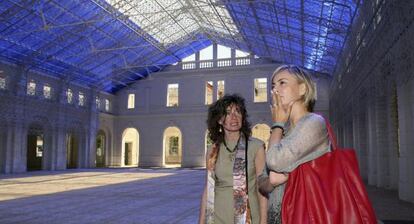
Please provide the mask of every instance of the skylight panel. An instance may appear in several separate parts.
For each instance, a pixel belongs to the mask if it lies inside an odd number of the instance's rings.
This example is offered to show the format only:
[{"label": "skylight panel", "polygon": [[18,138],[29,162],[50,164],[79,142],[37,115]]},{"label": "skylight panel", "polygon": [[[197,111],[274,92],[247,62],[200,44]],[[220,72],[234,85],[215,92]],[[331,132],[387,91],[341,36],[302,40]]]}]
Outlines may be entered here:
[{"label": "skylight panel", "polygon": [[217,58],[220,59],[231,58],[231,48],[225,46],[219,45],[217,45]]},{"label": "skylight panel", "polygon": [[[130,19],[159,42],[166,45],[177,42],[185,38],[197,31],[201,29],[214,31],[222,35],[233,36],[239,33],[227,9],[223,6],[213,5],[217,0],[212,0],[213,4],[208,0],[195,1],[194,4],[198,7],[188,7],[186,2],[179,0],[118,0],[105,0],[110,4]],[[197,17],[194,15],[205,15],[201,17]]]},{"label": "skylight panel", "polygon": [[[322,58],[324,54],[327,50],[326,41],[328,34],[328,26],[330,25],[331,21],[329,21],[329,22],[326,26],[318,25],[322,27],[320,27],[320,32],[319,36],[314,38],[314,39],[316,43],[316,47],[312,50],[311,54],[307,57],[307,59],[305,63],[305,67],[309,69],[315,69],[321,61]],[[322,12],[326,15],[329,16],[333,13],[334,7],[332,3],[324,3],[324,6],[327,7],[327,10]]]},{"label": "skylight panel", "polygon": [[211,45],[205,48],[200,51],[200,60],[212,60],[213,58],[213,45]]},{"label": "skylight panel", "polygon": [[195,61],[195,54],[193,54],[187,57],[182,59],[182,63],[183,62]]},{"label": "skylight panel", "polygon": [[246,57],[250,54],[249,53],[242,51],[236,49],[236,54],[235,52],[236,56],[237,57]]}]

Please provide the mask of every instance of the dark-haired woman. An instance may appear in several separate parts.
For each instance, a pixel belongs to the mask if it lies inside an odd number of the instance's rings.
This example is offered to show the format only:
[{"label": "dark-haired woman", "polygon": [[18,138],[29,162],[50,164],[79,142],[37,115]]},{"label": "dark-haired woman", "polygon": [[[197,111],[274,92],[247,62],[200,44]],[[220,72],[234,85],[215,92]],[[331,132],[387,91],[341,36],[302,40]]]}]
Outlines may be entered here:
[{"label": "dark-haired woman", "polygon": [[203,195],[200,210],[199,223],[230,224],[242,224],[246,223],[265,224],[267,217],[267,200],[259,193],[256,178],[263,170],[265,163],[264,143],[257,139],[250,137],[251,130],[243,98],[237,95],[226,95],[210,106],[208,114],[207,124],[210,138],[213,142],[212,147],[208,149],[206,158],[207,174],[207,182]]}]

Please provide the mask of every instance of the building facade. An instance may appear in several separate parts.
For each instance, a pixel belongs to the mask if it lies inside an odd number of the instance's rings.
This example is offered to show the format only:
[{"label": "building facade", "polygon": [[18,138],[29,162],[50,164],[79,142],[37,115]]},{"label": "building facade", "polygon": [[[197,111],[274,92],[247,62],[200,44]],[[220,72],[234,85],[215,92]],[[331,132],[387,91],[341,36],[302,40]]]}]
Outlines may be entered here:
[{"label": "building facade", "polygon": [[412,136],[414,123],[413,91],[414,87],[413,67],[414,61],[414,43],[412,39],[414,32],[414,16],[413,9],[414,5],[412,1],[402,1],[406,4],[395,1],[369,1],[363,3],[359,18],[355,22],[348,42],[342,57],[342,63],[337,68],[331,88],[330,99],[330,116],[337,131],[339,140],[342,146],[355,148],[358,155],[362,177],[370,184],[378,187],[397,190],[400,198],[407,201],[414,202],[414,159],[413,140]]}]

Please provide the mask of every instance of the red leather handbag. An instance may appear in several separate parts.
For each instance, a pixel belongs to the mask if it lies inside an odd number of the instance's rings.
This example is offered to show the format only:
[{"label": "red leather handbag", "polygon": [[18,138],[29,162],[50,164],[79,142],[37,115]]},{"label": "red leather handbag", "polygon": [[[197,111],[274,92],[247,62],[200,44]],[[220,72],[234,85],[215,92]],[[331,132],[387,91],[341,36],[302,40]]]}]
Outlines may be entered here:
[{"label": "red leather handbag", "polygon": [[305,224],[309,223],[326,224],[357,224],[362,223],[366,224],[377,223],[376,217],[360,175],[356,155],[354,149],[341,149],[337,147],[335,136],[327,120],[326,123],[333,150],[316,159],[300,165],[294,171],[289,174],[289,178],[286,186],[282,203],[282,224]]}]

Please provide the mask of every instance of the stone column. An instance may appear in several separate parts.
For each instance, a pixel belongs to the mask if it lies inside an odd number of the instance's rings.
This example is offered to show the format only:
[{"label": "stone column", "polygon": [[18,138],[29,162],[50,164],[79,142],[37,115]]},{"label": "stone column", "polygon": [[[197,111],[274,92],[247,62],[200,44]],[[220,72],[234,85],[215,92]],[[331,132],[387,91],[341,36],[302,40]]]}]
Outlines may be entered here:
[{"label": "stone column", "polygon": [[86,138],[87,136],[87,148],[88,156],[87,167],[96,167],[96,144],[97,130],[99,126],[99,115],[95,105],[95,100],[94,100],[97,94],[97,90],[91,89],[90,93],[89,108],[89,129],[88,127]]},{"label": "stone column", "polygon": [[361,96],[359,101],[358,112],[358,134],[359,142],[358,147],[359,155],[358,159],[359,159],[360,170],[362,178],[367,181],[368,179],[368,142],[367,133],[369,132],[367,123],[367,115],[366,111],[367,105],[367,97],[365,92],[360,94],[362,95]]},{"label": "stone column", "polygon": [[414,96],[413,92],[414,84],[414,79],[412,79],[397,88],[398,102],[398,112],[400,132],[400,147],[399,170],[399,184],[398,191],[400,199],[407,201],[414,202],[414,191],[411,189],[414,189],[414,144],[414,121],[412,115],[414,111],[414,106],[412,102],[414,102]]},{"label": "stone column", "polygon": [[52,165],[51,169],[54,170],[65,170],[66,168],[66,131],[62,124],[57,124],[53,127],[52,142],[52,147],[53,145],[52,154]]},{"label": "stone column", "polygon": [[361,141],[360,137],[360,133],[362,130],[360,129],[359,118],[360,114],[359,113],[359,102],[358,100],[354,98],[352,101],[352,108],[354,108],[352,111],[352,135],[353,137],[352,142],[353,148],[354,148],[358,159],[359,165],[360,167],[361,161],[361,152],[360,141]]},{"label": "stone column", "polygon": [[66,145],[67,147],[66,140],[66,129],[65,125],[66,119],[65,112],[66,94],[67,82],[63,79],[61,79],[59,84],[56,89],[56,97],[55,99],[57,108],[56,109],[56,114],[53,127],[52,142],[53,147],[52,152],[52,170],[66,170]]},{"label": "stone column", "polygon": [[398,168],[399,168],[398,162],[399,158],[399,145],[398,138],[399,140],[398,127],[398,111],[396,87],[394,81],[389,81],[386,83],[390,83],[388,90],[389,90],[387,95],[389,96],[387,101],[388,115],[389,115],[387,120],[388,128],[388,140],[387,138],[388,144],[389,156],[388,158],[390,166],[390,172],[389,170],[390,175],[389,184],[391,189],[398,189],[398,180],[399,172]]},{"label": "stone column", "polygon": [[[375,135],[376,147],[376,157],[375,166],[377,170],[376,182],[376,186],[381,187],[389,187],[389,163],[388,156],[389,158],[388,141],[388,134],[389,132],[388,127],[388,123],[389,115],[387,112],[387,100],[388,96],[387,92],[386,77],[382,76],[376,76],[376,92],[374,100],[375,106],[375,129],[370,129],[376,132]],[[384,69],[381,70],[384,71]]]},{"label": "stone column", "polygon": [[11,167],[10,169],[11,173],[16,173],[25,172],[27,163],[26,165],[27,160],[26,156],[27,152],[27,130],[22,122],[15,122],[12,126],[10,134],[11,134],[11,139],[10,143],[7,147],[9,152],[11,152]]},{"label": "stone column", "polygon": [[217,45],[215,42],[213,45],[213,67],[217,67],[217,59],[218,61],[217,56]]},{"label": "stone column", "polygon": [[368,184],[372,185],[376,185],[377,183],[377,166],[376,168],[377,148],[376,121],[375,94],[375,89],[372,85],[369,91],[369,94],[367,98],[367,105],[366,103],[367,109],[367,117],[366,115],[367,121],[367,127],[368,133],[367,131],[368,154],[367,152],[368,160]]},{"label": "stone column", "polygon": [[200,58],[200,51],[197,51],[195,54],[195,59],[196,67],[194,68],[199,69],[200,67],[200,62],[199,64]]},{"label": "stone column", "polygon": [[10,123],[10,124],[7,129],[6,138],[5,147],[4,149],[5,151],[4,156],[5,154],[4,165],[4,173],[12,173],[13,171],[13,150],[12,146],[13,140],[13,124]]},{"label": "stone column", "polygon": [[235,66],[236,64],[236,50],[232,48],[231,51],[231,62],[232,66]]},{"label": "stone column", "polygon": [[5,121],[1,120],[0,121],[0,173],[4,173],[5,171],[5,162],[6,156],[5,158],[6,151],[5,147],[6,143],[6,135],[7,127]]}]

